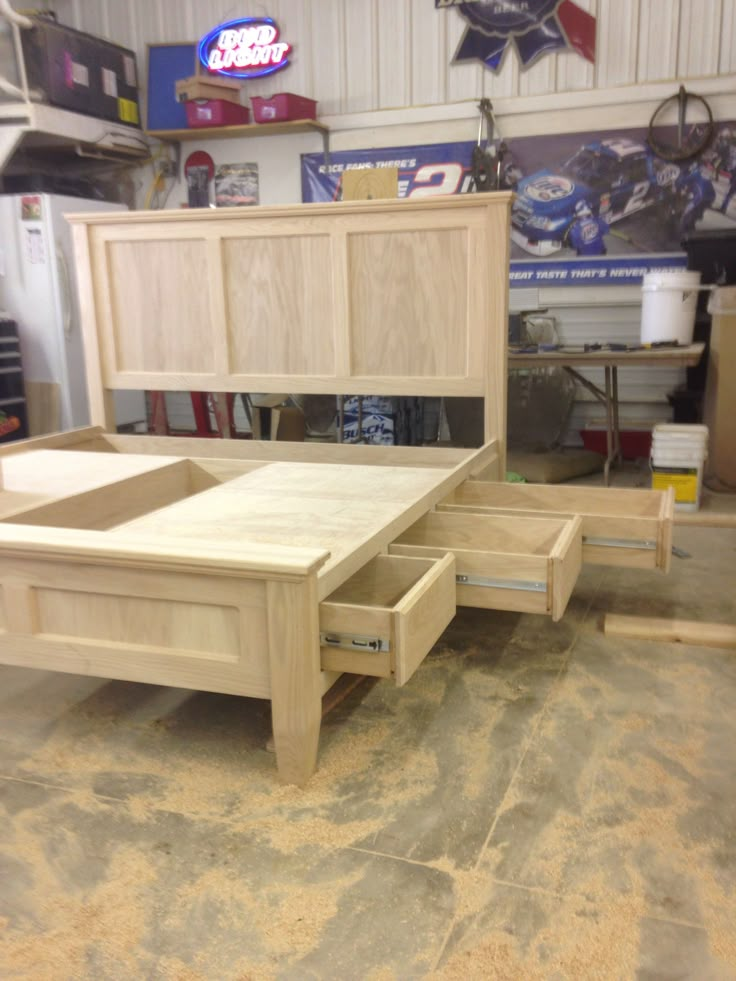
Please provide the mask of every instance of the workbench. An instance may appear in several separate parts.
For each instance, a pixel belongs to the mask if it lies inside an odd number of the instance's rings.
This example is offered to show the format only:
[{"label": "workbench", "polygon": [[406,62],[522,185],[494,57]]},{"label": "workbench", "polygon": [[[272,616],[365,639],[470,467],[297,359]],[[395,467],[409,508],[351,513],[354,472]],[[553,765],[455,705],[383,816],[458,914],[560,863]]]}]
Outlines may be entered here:
[{"label": "workbench", "polygon": [[[407,683],[461,605],[562,617],[583,560],[668,569],[672,523],[672,493],[506,485],[504,476],[509,193],[434,199],[195,211],[72,216],[92,426],[0,448],[0,663],[270,699],[278,770],[286,782],[305,784],[317,762],[322,695],[344,671]],[[485,444],[477,449],[384,447],[116,435],[111,393],[117,389],[472,396],[484,398]]]},{"label": "workbench", "polygon": [[[561,367],[603,404],[606,412],[606,426],[607,454],[604,466],[604,484],[610,486],[610,469],[613,463],[621,458],[618,388],[618,368],[623,367],[641,366],[656,367],[694,367],[700,360],[705,346],[702,342],[687,346],[624,350],[593,350],[585,352],[560,350],[522,353],[508,352],[508,368],[517,369],[547,367]],[[580,368],[604,367],[604,388],[600,387],[575,369]]]}]

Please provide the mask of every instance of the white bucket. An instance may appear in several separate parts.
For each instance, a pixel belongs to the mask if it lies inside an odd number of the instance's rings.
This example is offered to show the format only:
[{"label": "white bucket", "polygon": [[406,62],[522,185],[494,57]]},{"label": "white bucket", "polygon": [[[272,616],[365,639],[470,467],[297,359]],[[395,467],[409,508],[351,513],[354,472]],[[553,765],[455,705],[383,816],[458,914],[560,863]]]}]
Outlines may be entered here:
[{"label": "white bucket", "polygon": [[708,427],[703,425],[662,424],[653,428],[651,453],[652,489],[665,490],[674,486],[675,494],[675,509],[682,511],[698,511],[700,504],[704,466],[707,457]]},{"label": "white bucket", "polygon": [[675,342],[685,346],[692,344],[693,338],[698,291],[700,283],[701,272],[684,270],[668,270],[660,272],[646,274],[643,278],[642,295],[641,343]]}]

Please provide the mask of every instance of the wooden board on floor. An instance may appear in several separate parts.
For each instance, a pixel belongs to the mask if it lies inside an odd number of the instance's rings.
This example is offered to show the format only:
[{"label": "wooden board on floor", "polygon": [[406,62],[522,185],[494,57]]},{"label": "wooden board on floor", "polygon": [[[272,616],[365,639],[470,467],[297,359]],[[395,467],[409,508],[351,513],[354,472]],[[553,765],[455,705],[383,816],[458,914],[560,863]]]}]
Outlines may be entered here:
[{"label": "wooden board on floor", "polygon": [[607,614],[604,621],[604,631],[607,636],[626,637],[646,640],[723,648],[736,648],[736,625],[669,619]]}]

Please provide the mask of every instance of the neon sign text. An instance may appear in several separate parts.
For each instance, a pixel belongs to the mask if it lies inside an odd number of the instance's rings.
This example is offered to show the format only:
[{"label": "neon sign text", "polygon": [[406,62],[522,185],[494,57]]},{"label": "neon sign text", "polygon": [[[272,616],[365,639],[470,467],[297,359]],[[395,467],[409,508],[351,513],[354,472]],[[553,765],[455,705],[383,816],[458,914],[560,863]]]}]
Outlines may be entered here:
[{"label": "neon sign text", "polygon": [[209,72],[244,79],[268,75],[289,65],[288,56],[291,50],[291,45],[281,40],[278,27],[272,18],[245,18],[220,25],[211,31],[200,40],[198,51],[200,61]]}]

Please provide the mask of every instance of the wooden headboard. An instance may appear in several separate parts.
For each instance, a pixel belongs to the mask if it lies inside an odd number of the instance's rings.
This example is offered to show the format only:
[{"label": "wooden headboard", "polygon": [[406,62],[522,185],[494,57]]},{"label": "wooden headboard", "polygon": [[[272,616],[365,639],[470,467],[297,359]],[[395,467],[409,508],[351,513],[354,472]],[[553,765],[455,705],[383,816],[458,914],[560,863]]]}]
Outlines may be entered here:
[{"label": "wooden headboard", "polygon": [[509,192],[407,201],[377,201],[228,209],[71,215],[85,343],[92,423],[115,430],[110,391],[122,389],[452,396],[482,396],[485,400],[485,438],[505,443]]}]

